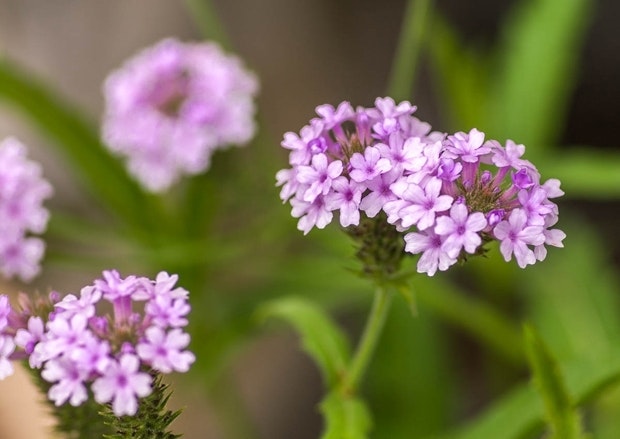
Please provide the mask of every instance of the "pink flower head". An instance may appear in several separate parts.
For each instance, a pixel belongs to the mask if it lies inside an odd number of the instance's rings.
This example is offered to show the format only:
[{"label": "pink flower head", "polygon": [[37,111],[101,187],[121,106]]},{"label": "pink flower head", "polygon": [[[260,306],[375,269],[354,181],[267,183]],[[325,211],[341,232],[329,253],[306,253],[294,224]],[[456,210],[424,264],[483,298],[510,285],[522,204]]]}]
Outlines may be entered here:
[{"label": "pink flower head", "polygon": [[[419,254],[418,270],[430,275],[446,269],[458,260],[465,260],[468,254],[482,253],[484,245],[493,240],[501,241],[502,254],[508,261],[513,255],[521,267],[546,257],[546,246],[561,247],[564,234],[561,230],[549,229],[557,222],[558,207],[551,199],[562,195],[559,180],[551,179],[541,185],[541,177],[534,165],[523,158],[525,147],[510,140],[503,146],[495,140],[485,140],[485,133],[474,128],[467,132],[458,132],[451,135],[431,131],[430,125],[413,117],[416,107],[407,102],[396,103],[392,98],[377,98],[372,108],[353,107],[346,101],[337,106],[321,105],[316,110],[319,117],[313,119],[297,134],[287,131],[281,144],[289,151],[289,168],[279,171],[276,176],[282,201],[291,203],[293,217],[299,218],[298,227],[305,234],[315,227],[321,229],[332,221],[334,211],[339,211],[340,225],[351,230],[356,238],[367,233],[364,219],[374,218],[392,225],[397,233],[405,237],[405,252]],[[391,258],[389,270],[394,270],[398,262]]]},{"label": "pink flower head", "polygon": [[226,54],[214,43],[183,43],[174,39],[166,39],[136,55],[108,77],[104,86],[106,109],[103,124],[103,138],[111,150],[127,158],[129,171],[146,189],[155,192],[165,191],[183,175],[199,174],[208,168],[212,151],[231,145],[246,144],[254,135],[254,98],[258,89],[257,79],[244,68],[238,58]]},{"label": "pink flower head", "polygon": [[49,218],[49,212],[43,206],[43,201],[51,196],[52,189],[49,183],[42,178],[40,166],[35,162],[28,160],[25,146],[16,139],[8,138],[0,141],[0,272],[6,277],[18,276],[25,281],[29,281],[40,272],[40,262],[43,256],[45,247],[43,241],[29,234],[34,233],[38,234],[44,232]]},{"label": "pink flower head", "polygon": [[[122,277],[117,270],[108,270],[91,285],[82,288],[79,297],[71,293],[60,300],[56,292],[47,301],[21,299],[20,311],[13,311],[4,296],[0,295],[0,326],[4,315],[8,315],[6,328],[0,327],[0,380],[13,371],[9,359],[28,359],[31,367],[41,369],[41,377],[51,384],[48,396],[56,405],[64,404],[81,405],[88,397],[88,386],[92,389],[96,400],[103,403],[111,402],[113,410],[118,416],[135,413],[139,404],[138,399],[150,393],[152,376],[147,371],[157,371],[161,373],[186,372],[195,360],[195,355],[186,349],[191,338],[183,329],[188,323],[187,316],[190,311],[188,291],[177,285],[178,275],[159,272],[154,280],[135,276]],[[49,314],[45,315],[44,309],[50,309]]]}]

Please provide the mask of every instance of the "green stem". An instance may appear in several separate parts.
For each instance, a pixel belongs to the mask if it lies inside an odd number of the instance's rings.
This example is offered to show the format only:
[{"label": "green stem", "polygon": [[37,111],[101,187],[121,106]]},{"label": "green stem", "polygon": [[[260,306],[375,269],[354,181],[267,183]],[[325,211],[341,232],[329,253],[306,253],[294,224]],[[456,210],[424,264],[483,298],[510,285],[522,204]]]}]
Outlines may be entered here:
[{"label": "green stem", "polygon": [[388,95],[397,100],[411,99],[412,90],[424,36],[425,26],[431,5],[431,0],[409,0],[406,8],[404,21],[402,25],[389,80],[387,90]]},{"label": "green stem", "polygon": [[355,394],[363,378],[365,372],[373,355],[379,338],[382,332],[389,309],[391,301],[391,295],[383,286],[379,286],[375,294],[371,311],[369,315],[362,335],[353,358],[345,375],[340,389],[342,394],[347,395]]}]

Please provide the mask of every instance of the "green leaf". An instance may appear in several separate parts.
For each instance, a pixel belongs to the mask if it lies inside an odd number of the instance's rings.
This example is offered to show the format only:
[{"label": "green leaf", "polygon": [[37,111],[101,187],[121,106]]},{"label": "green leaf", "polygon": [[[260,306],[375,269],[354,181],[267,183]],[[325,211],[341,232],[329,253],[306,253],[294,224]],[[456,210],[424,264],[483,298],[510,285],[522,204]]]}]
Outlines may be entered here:
[{"label": "green leaf", "polygon": [[259,308],[258,313],[260,318],[274,317],[283,319],[295,327],[301,336],[303,348],[309,354],[319,367],[327,387],[332,390],[338,384],[346,369],[350,360],[350,346],[342,331],[337,327],[323,310],[310,301],[299,297],[290,296],[268,302]]},{"label": "green leaf", "polygon": [[620,195],[620,156],[617,152],[585,147],[567,149],[560,154],[555,155],[544,162],[544,174],[561,180],[563,189],[567,197],[576,198],[617,199]]},{"label": "green leaf", "polygon": [[560,439],[578,439],[582,437],[579,417],[574,408],[569,394],[566,388],[559,365],[543,341],[531,325],[525,325],[524,330],[524,336],[527,356],[533,376],[534,383],[544,403],[546,419],[553,433],[553,438]]},{"label": "green leaf", "polygon": [[394,58],[387,90],[387,94],[397,101],[411,98],[412,89],[415,79],[419,56],[423,40],[425,34],[426,22],[428,18],[431,0],[409,0],[405,10],[404,20],[400,31],[400,35]]},{"label": "green leaf", "polygon": [[106,204],[109,209],[134,225],[136,230],[141,230],[150,223],[147,207],[147,197],[137,184],[131,180],[119,162],[109,154],[100,141],[97,131],[84,120],[80,112],[64,102],[49,89],[26,72],[4,60],[0,60],[0,100],[10,104],[19,111],[45,135],[52,139],[93,195]]},{"label": "green leaf", "polygon": [[[539,396],[535,390],[528,382],[518,386],[506,396],[498,400],[485,412],[465,427],[456,432],[436,436],[432,438],[451,439],[478,439],[482,438],[505,439],[512,439],[521,438],[525,434],[541,427],[544,416],[544,410]],[[620,349],[615,348],[605,354],[599,354],[595,357],[585,355],[577,359],[566,362],[560,362],[560,368],[565,372],[565,382],[569,393],[574,397],[575,403],[579,405],[617,384],[620,379]]]},{"label": "green leaf", "polygon": [[519,282],[527,302],[526,313],[542,335],[553,347],[556,355],[560,360],[567,360],[579,356],[587,355],[595,357],[610,350],[620,338],[620,322],[616,311],[620,305],[620,282],[615,268],[611,266],[607,258],[609,251],[605,243],[589,228],[587,223],[573,219],[565,218],[561,215],[559,227],[566,232],[565,248],[561,249],[552,248],[544,261],[523,272]]},{"label": "green leaf", "polygon": [[370,413],[364,402],[360,399],[349,396],[344,396],[337,392],[332,392],[320,403],[320,410],[326,422],[325,429],[320,439],[367,439],[372,423]]},{"label": "green leaf", "polygon": [[434,70],[434,76],[438,82],[437,86],[441,95],[440,103],[449,120],[449,124],[453,130],[467,130],[477,126],[483,129],[488,109],[488,85],[489,81],[488,60],[481,52],[463,46],[455,32],[440,16],[436,15],[429,32],[433,36],[427,40]]},{"label": "green leaf", "polygon": [[503,41],[496,51],[499,63],[499,71],[495,77],[495,87],[491,92],[492,100],[488,115],[490,121],[494,121],[489,131],[497,138],[511,138],[520,143],[537,147],[528,149],[529,158],[535,160],[535,153],[542,153],[543,145],[554,145],[566,115],[568,99],[575,82],[575,73],[586,29],[590,21],[592,5],[591,0],[527,0],[518,2],[517,7],[503,27],[504,33]]}]

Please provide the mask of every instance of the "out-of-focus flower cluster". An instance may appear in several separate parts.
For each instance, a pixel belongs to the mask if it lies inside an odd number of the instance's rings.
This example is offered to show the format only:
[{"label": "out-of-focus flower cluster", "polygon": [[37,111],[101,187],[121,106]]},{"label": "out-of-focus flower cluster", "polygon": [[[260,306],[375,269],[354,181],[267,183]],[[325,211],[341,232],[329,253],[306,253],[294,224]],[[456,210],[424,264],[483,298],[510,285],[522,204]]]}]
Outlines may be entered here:
[{"label": "out-of-focus flower cluster", "polygon": [[144,187],[153,192],[163,192],[181,176],[201,173],[208,168],[213,150],[234,144],[239,145],[248,142],[254,134],[254,98],[258,89],[258,83],[254,75],[245,70],[239,58],[226,54],[214,43],[183,43],[173,39],[166,39],[152,47],[144,50],[128,61],[119,69],[111,73],[104,85],[106,108],[103,124],[103,139],[111,150],[127,158],[129,171]]},{"label": "out-of-focus flower cluster", "polygon": [[[31,368],[41,369],[41,378],[52,384],[47,395],[57,406],[67,402],[77,407],[89,398],[88,384],[95,399],[98,403],[110,403],[116,416],[135,414],[138,408],[138,399],[151,393],[154,373],[186,372],[195,359],[194,355],[186,349],[190,341],[189,335],[182,330],[188,322],[186,317],[190,310],[187,290],[175,286],[178,276],[160,272],[154,281],[143,277],[130,276],[122,279],[117,271],[103,271],[103,278],[82,289],[79,296],[70,294],[61,299],[55,291],[46,299],[31,300],[25,295],[20,296],[20,310],[13,310],[6,296],[0,294],[0,379],[10,375],[13,369],[9,359],[27,359]],[[113,314],[97,314],[105,301]]]},{"label": "out-of-focus flower cluster", "polygon": [[338,211],[341,227],[358,226],[361,213],[372,218],[383,212],[389,222],[404,234],[406,252],[420,255],[417,270],[432,276],[438,270],[445,270],[468,254],[480,253],[484,243],[494,240],[500,241],[500,251],[508,262],[513,256],[522,268],[546,257],[546,245],[561,247],[565,235],[562,231],[550,228],[558,221],[558,207],[551,199],[563,195],[558,179],[550,179],[543,183],[535,165],[522,158],[526,147],[508,140],[504,146],[494,140],[485,140],[485,134],[475,129],[450,135],[431,131],[431,126],[413,116],[416,108],[407,101],[397,104],[390,98],[377,98],[373,108],[354,108],[346,101],[335,108],[329,104],[316,107],[317,115],[298,133],[287,132],[281,145],[289,151],[290,168],[279,171],[276,177],[278,185],[282,186],[280,196],[283,201],[291,200],[293,218],[299,218],[298,228],[307,234],[313,227],[323,228],[332,221],[334,211]]},{"label": "out-of-focus flower cluster", "polygon": [[43,207],[43,201],[52,195],[52,187],[42,176],[41,166],[27,158],[27,151],[24,145],[14,138],[6,138],[0,142],[0,272],[7,277],[17,276],[26,281],[30,280],[40,272],[40,262],[44,254],[45,243],[40,239],[29,234],[39,234],[45,231],[49,217],[49,211]]}]

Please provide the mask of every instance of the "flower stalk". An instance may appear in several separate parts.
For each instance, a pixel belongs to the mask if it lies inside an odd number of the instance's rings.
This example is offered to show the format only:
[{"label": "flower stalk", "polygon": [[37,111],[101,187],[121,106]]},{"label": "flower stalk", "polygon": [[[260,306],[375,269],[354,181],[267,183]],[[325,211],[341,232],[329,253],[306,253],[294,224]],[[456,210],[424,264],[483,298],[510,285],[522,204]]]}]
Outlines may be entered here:
[{"label": "flower stalk", "polygon": [[340,392],[344,395],[352,395],[356,393],[373,356],[380,336],[384,327],[385,321],[390,308],[391,300],[391,293],[384,286],[379,286],[375,293],[372,307],[363,332],[353,358],[340,386]]}]

